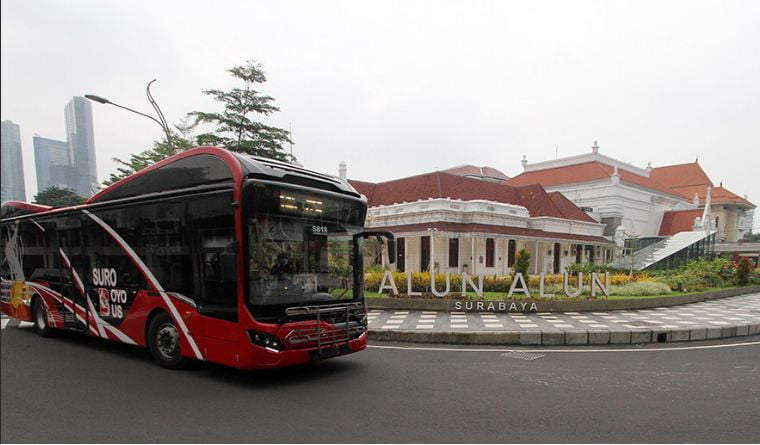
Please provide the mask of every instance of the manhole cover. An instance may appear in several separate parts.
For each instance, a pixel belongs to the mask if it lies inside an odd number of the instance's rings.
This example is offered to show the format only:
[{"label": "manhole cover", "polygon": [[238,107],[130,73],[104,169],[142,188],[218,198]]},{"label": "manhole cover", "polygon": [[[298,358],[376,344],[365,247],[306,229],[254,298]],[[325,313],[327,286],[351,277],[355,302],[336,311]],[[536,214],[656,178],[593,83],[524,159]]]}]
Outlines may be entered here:
[{"label": "manhole cover", "polygon": [[546,356],[543,354],[532,353],[515,351],[511,351],[506,353],[502,353],[501,356],[519,359],[524,360],[534,360]]}]

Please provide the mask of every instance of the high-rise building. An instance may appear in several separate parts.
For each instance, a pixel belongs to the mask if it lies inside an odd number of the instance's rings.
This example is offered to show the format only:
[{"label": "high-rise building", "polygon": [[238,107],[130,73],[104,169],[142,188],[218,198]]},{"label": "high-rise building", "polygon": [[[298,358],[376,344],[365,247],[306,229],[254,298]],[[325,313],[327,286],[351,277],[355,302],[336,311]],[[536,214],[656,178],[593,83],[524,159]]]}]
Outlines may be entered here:
[{"label": "high-rise building", "polygon": [[20,126],[9,120],[1,122],[0,138],[1,186],[1,196],[0,201],[4,202],[10,200],[26,201],[22,154],[21,151]]},{"label": "high-rise building", "polygon": [[42,137],[35,135],[33,140],[38,193],[51,186],[75,190],[78,182],[77,175],[72,165],[69,155],[69,146],[67,142]]},{"label": "high-rise building", "polygon": [[76,181],[74,189],[77,194],[84,197],[88,197],[94,194],[98,185],[96,167],[96,161],[91,103],[83,97],[76,96],[71,99],[65,108],[65,116],[67,137],[71,164],[76,172]]}]

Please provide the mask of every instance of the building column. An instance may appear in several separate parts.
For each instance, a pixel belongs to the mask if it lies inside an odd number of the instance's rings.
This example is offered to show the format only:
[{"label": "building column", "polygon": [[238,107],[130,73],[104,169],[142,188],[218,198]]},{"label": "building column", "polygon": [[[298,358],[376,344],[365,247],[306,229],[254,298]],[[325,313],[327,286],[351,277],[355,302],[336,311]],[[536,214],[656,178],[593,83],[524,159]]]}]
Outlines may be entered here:
[{"label": "building column", "polygon": [[533,260],[534,266],[534,274],[538,274],[539,252],[540,241],[537,240],[535,243],[534,256],[534,262]]},{"label": "building column", "polygon": [[434,249],[435,239],[432,231],[429,232],[430,242],[430,250],[429,255],[430,253],[429,262],[429,271],[431,274],[435,274],[434,263],[435,265],[435,247]]},{"label": "building column", "polygon": [[476,237],[472,234],[470,238],[471,240],[471,264],[472,268],[470,272],[471,275],[476,275],[477,267],[477,262],[475,245]]}]

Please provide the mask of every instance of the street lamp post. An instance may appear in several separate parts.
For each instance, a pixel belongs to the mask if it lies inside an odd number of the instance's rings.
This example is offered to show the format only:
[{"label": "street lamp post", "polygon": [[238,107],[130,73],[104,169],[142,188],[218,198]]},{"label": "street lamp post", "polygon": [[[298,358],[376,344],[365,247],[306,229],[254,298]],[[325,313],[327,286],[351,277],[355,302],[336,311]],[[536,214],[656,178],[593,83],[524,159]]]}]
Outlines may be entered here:
[{"label": "street lamp post", "polygon": [[163,114],[151,94],[150,89],[151,85],[157,80],[153,79],[146,87],[146,94],[149,101],[156,111],[159,119],[128,107],[115,103],[103,97],[91,94],[85,94],[84,97],[92,101],[102,104],[109,104],[114,106],[131,112],[147,118],[158,124],[166,134],[167,142],[170,148],[173,148],[173,143],[171,133]]}]

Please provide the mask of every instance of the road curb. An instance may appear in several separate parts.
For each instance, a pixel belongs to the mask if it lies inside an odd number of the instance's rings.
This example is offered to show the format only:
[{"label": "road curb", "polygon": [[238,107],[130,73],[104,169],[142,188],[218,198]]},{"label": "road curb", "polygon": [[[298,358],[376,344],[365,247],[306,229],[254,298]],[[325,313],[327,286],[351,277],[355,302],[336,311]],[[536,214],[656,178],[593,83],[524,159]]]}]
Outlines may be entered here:
[{"label": "road curb", "polygon": [[612,330],[599,329],[587,330],[574,329],[565,331],[561,330],[526,330],[480,331],[434,330],[427,331],[392,329],[370,329],[369,340],[423,343],[501,345],[572,345],[637,344],[696,341],[756,335],[760,334],[760,323],[754,324],[723,327],[699,327],[688,329],[646,329]]}]

